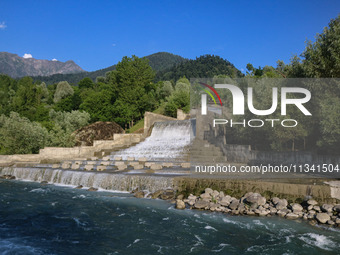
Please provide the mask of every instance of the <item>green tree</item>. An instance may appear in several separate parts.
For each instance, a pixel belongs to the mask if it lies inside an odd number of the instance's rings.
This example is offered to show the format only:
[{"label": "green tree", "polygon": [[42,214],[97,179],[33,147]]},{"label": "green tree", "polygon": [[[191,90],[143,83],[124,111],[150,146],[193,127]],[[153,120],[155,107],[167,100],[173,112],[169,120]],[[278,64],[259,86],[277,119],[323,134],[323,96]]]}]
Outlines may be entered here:
[{"label": "green tree", "polygon": [[59,82],[56,88],[56,90],[54,96],[54,100],[53,98],[54,103],[56,103],[60,101],[62,99],[70,95],[73,95],[74,91],[72,87],[71,87],[67,81],[61,81],[63,82]]},{"label": "green tree", "polygon": [[46,129],[36,122],[32,122],[28,119],[24,117],[20,117],[19,113],[11,112],[9,117],[2,115],[0,117],[0,150],[2,154],[23,154],[38,153],[40,148],[43,148],[47,142],[48,137],[48,133]]}]

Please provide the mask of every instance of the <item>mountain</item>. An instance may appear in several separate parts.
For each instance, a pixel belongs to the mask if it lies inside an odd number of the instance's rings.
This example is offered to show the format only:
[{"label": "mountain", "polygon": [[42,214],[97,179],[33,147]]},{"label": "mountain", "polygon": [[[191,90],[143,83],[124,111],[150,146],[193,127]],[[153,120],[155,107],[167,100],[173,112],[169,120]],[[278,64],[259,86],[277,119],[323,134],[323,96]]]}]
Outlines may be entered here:
[{"label": "mountain", "polygon": [[156,80],[177,80],[184,76],[189,79],[192,78],[211,78],[217,75],[226,75],[232,77],[242,77],[244,76],[241,71],[236,68],[233,64],[226,60],[218,56],[210,55],[204,55],[192,60],[184,61],[165,70],[158,72],[156,76]]},{"label": "mountain", "polygon": [[[47,84],[51,84],[56,83],[60,81],[67,81],[71,84],[77,84],[81,80],[86,77],[90,77],[94,82],[96,78],[100,76],[105,76],[106,73],[110,71],[115,70],[116,65],[113,65],[106,68],[98,70],[91,72],[85,72],[73,74],[56,74],[49,76],[44,77],[42,76],[32,77],[37,81],[42,81]],[[173,54],[165,52],[160,52],[146,56],[145,56],[149,61],[150,66],[157,72],[165,70],[170,68],[173,66],[181,63],[187,61],[186,59],[178,55]]]},{"label": "mountain", "polygon": [[84,70],[71,60],[65,62],[61,62],[56,60],[52,61],[46,60],[42,60],[31,58],[25,58],[21,57],[16,54],[9,53],[5,52],[0,52],[0,73],[9,75],[14,78],[22,77],[27,76],[46,76],[56,74],[66,74],[84,72]]}]

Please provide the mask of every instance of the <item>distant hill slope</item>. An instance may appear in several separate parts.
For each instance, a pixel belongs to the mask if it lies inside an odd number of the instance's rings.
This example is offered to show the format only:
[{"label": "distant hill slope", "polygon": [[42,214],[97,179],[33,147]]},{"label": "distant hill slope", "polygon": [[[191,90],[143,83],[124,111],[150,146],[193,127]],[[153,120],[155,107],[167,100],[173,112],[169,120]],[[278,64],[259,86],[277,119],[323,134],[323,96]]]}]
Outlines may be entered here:
[{"label": "distant hill slope", "polygon": [[42,60],[31,58],[25,58],[21,57],[16,54],[9,53],[5,52],[0,52],[0,73],[9,75],[14,78],[22,77],[27,76],[46,76],[56,74],[64,74],[84,72],[84,70],[80,67],[72,60],[64,62],[56,61]]},{"label": "distant hill slope", "polygon": [[176,65],[166,70],[161,71],[157,73],[156,80],[177,80],[184,76],[188,78],[211,78],[217,75],[226,75],[232,77],[242,77],[244,76],[241,71],[236,68],[233,64],[226,60],[218,56],[210,55],[204,55],[199,57],[194,60],[189,60]]},{"label": "distant hill slope", "polygon": [[[81,80],[86,77],[88,77],[95,81],[96,78],[100,76],[105,76],[106,73],[115,69],[116,65],[114,65],[109,67],[91,72],[85,72],[73,74],[57,74],[45,77],[41,76],[33,77],[35,81],[36,80],[43,81],[47,84],[51,84],[56,83],[60,81],[67,81],[71,84],[77,84]],[[161,52],[146,56],[145,56],[149,61],[150,66],[157,72],[165,70],[170,68],[175,65],[179,64],[187,60],[186,59],[178,55],[173,54],[165,52]]]}]

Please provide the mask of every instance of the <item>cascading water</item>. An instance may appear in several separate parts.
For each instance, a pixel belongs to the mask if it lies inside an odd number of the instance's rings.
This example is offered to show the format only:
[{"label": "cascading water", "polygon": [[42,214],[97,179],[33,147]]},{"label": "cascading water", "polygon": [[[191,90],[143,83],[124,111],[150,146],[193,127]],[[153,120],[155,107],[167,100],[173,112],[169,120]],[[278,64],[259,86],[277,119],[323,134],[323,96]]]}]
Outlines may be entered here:
[{"label": "cascading water", "polygon": [[114,191],[131,191],[136,188],[153,192],[157,190],[169,188],[173,188],[173,178],[156,176],[136,175],[111,174],[107,173],[89,172],[67,170],[63,170],[43,168],[9,168],[0,169],[0,175],[11,175],[17,177],[15,179],[39,182],[44,181],[51,183],[72,186],[76,186],[81,185],[85,187],[92,187]]},{"label": "cascading water", "polygon": [[189,147],[195,135],[195,120],[183,120],[179,121],[155,122],[151,135],[142,142],[134,146],[124,150],[119,151],[113,154],[112,157],[117,156],[121,156],[125,161],[127,157],[134,157],[136,158],[145,157],[149,160],[156,161],[175,161],[186,160],[188,156],[189,151]]}]

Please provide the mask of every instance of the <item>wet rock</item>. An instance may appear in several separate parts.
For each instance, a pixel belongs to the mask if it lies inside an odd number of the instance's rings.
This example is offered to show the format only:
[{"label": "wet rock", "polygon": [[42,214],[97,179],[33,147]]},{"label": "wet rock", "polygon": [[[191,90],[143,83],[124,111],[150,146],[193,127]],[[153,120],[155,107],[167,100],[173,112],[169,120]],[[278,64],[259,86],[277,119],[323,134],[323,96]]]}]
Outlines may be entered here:
[{"label": "wet rock", "polygon": [[317,223],[317,221],[313,219],[309,221],[309,224],[313,226],[315,226]]},{"label": "wet rock", "polygon": [[325,224],[329,219],[330,221],[330,216],[326,213],[317,213],[316,218],[318,221],[319,222]]},{"label": "wet rock", "polygon": [[76,189],[82,189],[84,187],[81,185],[79,185],[74,188]]},{"label": "wet rock", "polygon": [[282,209],[278,211],[277,214],[278,215],[281,217],[284,217],[291,211],[287,209]]},{"label": "wet rock", "polygon": [[318,203],[317,201],[313,199],[309,199],[308,201],[307,199],[307,204],[309,205],[313,205],[312,206],[319,204]]},{"label": "wet rock", "polygon": [[156,199],[160,197],[161,195],[161,193],[162,195],[164,191],[162,190],[159,190],[155,191],[155,192],[151,194],[151,198],[154,199]]},{"label": "wet rock", "polygon": [[303,208],[300,204],[297,203],[295,203],[291,205],[291,209],[295,212],[300,212],[304,209]]},{"label": "wet rock", "polygon": [[98,191],[98,189],[93,187],[91,187],[87,190],[90,191]]},{"label": "wet rock", "polygon": [[185,204],[182,200],[178,199],[177,201],[176,199],[176,209],[185,209]]},{"label": "wet rock", "polygon": [[39,183],[44,184],[46,184],[44,185],[48,184],[48,181],[42,181]]},{"label": "wet rock", "polygon": [[340,213],[340,204],[336,204],[333,208],[334,211]]},{"label": "wet rock", "polygon": [[170,189],[168,189],[164,191],[161,195],[161,199],[166,200],[174,199],[175,198],[175,194],[174,190]]},{"label": "wet rock", "polygon": [[332,226],[335,225],[335,222],[331,220],[329,220],[328,219],[327,224]]},{"label": "wet rock", "polygon": [[321,210],[324,212],[332,212],[333,210],[333,205],[329,204],[324,204],[321,206]]},{"label": "wet rock", "polygon": [[209,207],[209,202],[204,200],[199,200],[195,202],[194,207],[198,209],[204,209]]},{"label": "wet rock", "polygon": [[261,196],[259,193],[254,193],[245,198],[245,202],[249,203],[250,204],[254,204],[256,203],[258,205],[264,205],[266,202],[266,198]]},{"label": "wet rock", "polygon": [[286,208],[288,204],[287,200],[285,199],[281,199],[275,204],[275,208],[278,210],[281,210],[286,209]]},{"label": "wet rock", "polygon": [[198,197],[191,194],[188,196],[189,201],[190,200],[196,200],[197,198]]},{"label": "wet rock", "polygon": [[223,206],[229,206],[229,205],[231,201],[231,197],[230,196],[228,197],[221,197],[223,198],[219,201],[219,205],[220,204]]},{"label": "wet rock", "polygon": [[317,212],[321,212],[321,210],[320,206],[313,206],[313,209]]},{"label": "wet rock", "polygon": [[237,200],[232,200],[230,204],[229,203],[229,208],[232,210],[236,210],[237,209],[239,205],[239,201]]},{"label": "wet rock", "polygon": [[136,191],[138,192],[134,193],[134,196],[137,198],[144,198],[145,194],[144,191]]},{"label": "wet rock", "polygon": [[215,190],[214,190],[212,194],[211,193],[212,197],[217,198],[219,196],[219,192]]},{"label": "wet rock", "polygon": [[206,200],[211,200],[212,197],[211,196],[209,193],[203,193],[199,196],[203,199]]},{"label": "wet rock", "polygon": [[185,195],[181,194],[177,196],[178,201],[179,200],[183,200],[184,196]]},{"label": "wet rock", "polygon": [[288,213],[288,215],[287,213],[285,217],[288,219],[294,220],[299,218],[299,215],[298,215],[294,213]]}]

